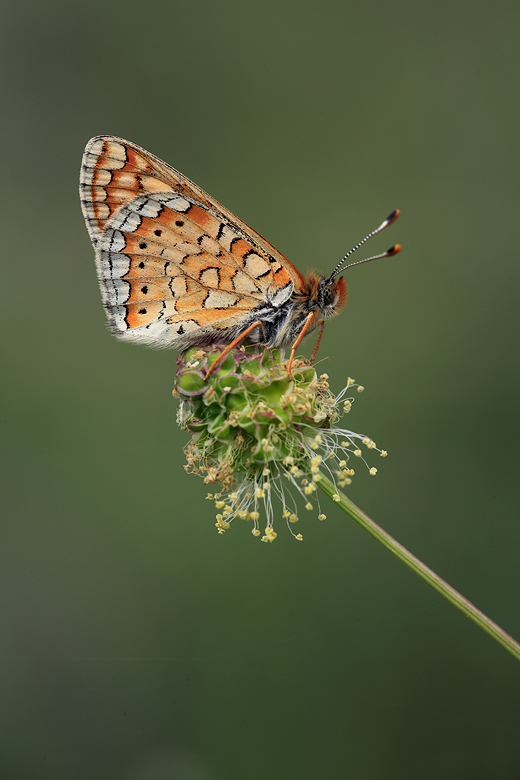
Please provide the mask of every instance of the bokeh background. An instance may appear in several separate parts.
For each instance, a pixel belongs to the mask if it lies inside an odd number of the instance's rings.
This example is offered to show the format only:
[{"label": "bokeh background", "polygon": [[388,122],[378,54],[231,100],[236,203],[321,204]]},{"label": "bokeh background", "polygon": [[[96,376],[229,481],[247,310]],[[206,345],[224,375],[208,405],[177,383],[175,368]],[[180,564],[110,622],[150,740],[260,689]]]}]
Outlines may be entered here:
[{"label": "bokeh background", "polygon": [[517,662],[331,505],[322,524],[309,512],[299,521],[305,542],[297,544],[280,523],[275,544],[262,544],[242,522],[218,537],[203,483],[183,471],[185,434],[176,428],[172,389],[176,355],[117,342],[105,329],[91,247],[78,204],[77,181],[83,146],[92,135],[109,133],[135,141],[182,171],[269,239],[301,269],[331,269],[345,252],[397,206],[402,219],[370,244],[370,254],[402,242],[402,255],[348,271],[348,307],[327,328],[319,357],[337,392],[351,375],[366,387],[348,418],[349,427],[369,434],[389,452],[375,480],[359,470],[349,493],[372,517],[513,635],[520,638],[518,396],[520,115],[518,97],[520,9],[517,3],[317,0],[82,2],[19,0],[4,4],[1,27],[3,144],[2,231],[3,468],[0,772],[1,780],[260,780],[270,778],[507,779],[520,777],[520,670]]}]

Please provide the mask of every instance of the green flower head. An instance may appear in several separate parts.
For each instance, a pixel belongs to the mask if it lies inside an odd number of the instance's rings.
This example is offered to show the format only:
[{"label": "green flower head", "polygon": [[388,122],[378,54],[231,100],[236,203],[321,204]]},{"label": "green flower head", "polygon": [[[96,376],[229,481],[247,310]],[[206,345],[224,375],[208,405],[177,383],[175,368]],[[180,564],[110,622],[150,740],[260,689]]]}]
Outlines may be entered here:
[{"label": "green flower head", "polygon": [[[368,437],[337,427],[341,414],[349,411],[354,399],[346,396],[355,388],[359,393],[364,389],[349,378],[345,389],[336,397],[330,392],[327,374],[317,375],[315,368],[305,359],[294,360],[291,376],[287,373],[284,349],[269,350],[258,345],[242,346],[230,351],[207,379],[207,371],[225,350],[222,345],[190,347],[179,358],[174,394],[181,401],[178,416],[179,426],[193,434],[185,450],[187,460],[186,471],[200,475],[206,484],[221,484],[220,492],[208,494],[208,498],[215,501],[218,533],[225,533],[235,518],[253,521],[252,533],[266,542],[275,540],[274,521],[277,505],[294,538],[301,540],[303,535],[294,532],[292,527],[298,520],[298,505],[304,503],[306,510],[316,510],[319,520],[325,520],[316,491],[323,469],[341,489],[350,484],[354,471],[349,461],[356,457],[364,461],[360,444],[385,456]],[[266,525],[262,536],[259,525],[261,514],[265,517]],[[377,469],[371,468],[368,473],[375,474]]]}]

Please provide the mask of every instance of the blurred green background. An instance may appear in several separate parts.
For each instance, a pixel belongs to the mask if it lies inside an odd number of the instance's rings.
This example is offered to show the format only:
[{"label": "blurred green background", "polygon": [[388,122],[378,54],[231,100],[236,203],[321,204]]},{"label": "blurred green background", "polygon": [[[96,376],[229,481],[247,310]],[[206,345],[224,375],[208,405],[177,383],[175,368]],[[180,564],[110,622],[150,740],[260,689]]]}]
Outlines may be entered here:
[{"label": "blurred green background", "polygon": [[518,400],[520,110],[518,101],[520,9],[517,3],[301,0],[69,2],[25,0],[4,4],[2,25],[4,170],[2,179],[3,335],[3,470],[0,768],[1,780],[261,780],[265,778],[463,779],[520,778],[520,670],[516,661],[331,506],[322,524],[310,512],[299,521],[305,542],[296,544],[280,522],[275,544],[261,544],[239,520],[223,537],[217,535],[205,486],[183,471],[185,435],[175,425],[176,404],[171,397],[176,355],[117,342],[106,330],[89,241],[76,192],[82,150],[91,135],[115,134],[137,143],[178,168],[261,233],[301,269],[332,269],[342,255],[396,207],[402,219],[370,244],[370,254],[402,242],[402,255],[348,271],[348,307],[326,329],[320,355],[335,392],[352,376],[367,387],[348,418],[349,427],[370,435],[389,452],[375,480],[358,471],[349,495],[377,521],[518,639],[520,635]]}]

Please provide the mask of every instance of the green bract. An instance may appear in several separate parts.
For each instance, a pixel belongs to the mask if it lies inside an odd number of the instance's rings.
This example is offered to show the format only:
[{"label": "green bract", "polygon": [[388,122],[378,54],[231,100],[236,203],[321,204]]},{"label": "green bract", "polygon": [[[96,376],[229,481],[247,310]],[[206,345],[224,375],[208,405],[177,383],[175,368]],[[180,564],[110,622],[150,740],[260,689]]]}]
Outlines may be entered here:
[{"label": "green bract", "polygon": [[185,428],[197,434],[196,445],[207,461],[217,466],[225,462],[233,471],[242,472],[263,468],[269,463],[290,457],[306,472],[311,468],[301,442],[302,435],[312,436],[323,428],[328,428],[337,416],[332,396],[325,378],[319,379],[313,366],[301,360],[297,361],[291,378],[284,367],[284,349],[268,350],[255,345],[233,350],[212,373],[206,381],[205,377],[209,368],[219,356],[222,350],[214,347],[194,347],[187,350],[178,361],[179,367],[175,387],[181,401],[181,422]]}]

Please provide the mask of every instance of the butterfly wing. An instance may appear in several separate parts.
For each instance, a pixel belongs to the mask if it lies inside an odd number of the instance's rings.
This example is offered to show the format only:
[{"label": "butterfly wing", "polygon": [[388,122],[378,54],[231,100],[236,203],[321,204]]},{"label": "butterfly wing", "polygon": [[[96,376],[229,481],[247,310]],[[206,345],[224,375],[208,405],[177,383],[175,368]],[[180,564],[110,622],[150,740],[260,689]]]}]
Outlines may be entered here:
[{"label": "butterfly wing", "polygon": [[210,339],[230,340],[244,330],[266,306],[282,306],[290,297],[294,289],[302,289],[303,277],[277,250],[182,174],[139,147],[111,136],[92,138],[86,147],[81,171],[80,194],[84,216],[96,253],[96,262],[103,300],[112,329],[121,337],[157,345],[181,348]]}]

